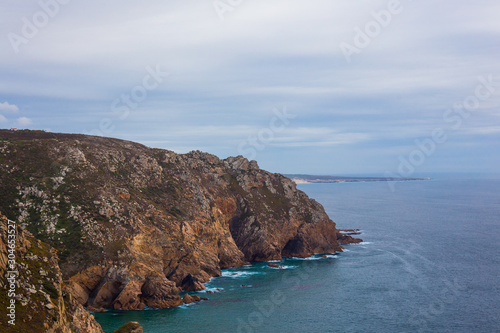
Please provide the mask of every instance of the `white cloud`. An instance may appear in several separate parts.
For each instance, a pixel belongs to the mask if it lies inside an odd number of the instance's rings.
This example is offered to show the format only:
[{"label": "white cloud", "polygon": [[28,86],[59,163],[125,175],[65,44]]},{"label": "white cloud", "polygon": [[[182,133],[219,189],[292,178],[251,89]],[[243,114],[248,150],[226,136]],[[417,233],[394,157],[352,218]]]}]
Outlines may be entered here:
[{"label": "white cloud", "polygon": [[[498,132],[500,73],[498,38],[500,22],[497,18],[500,6],[497,0],[483,0],[469,3],[446,0],[438,3],[428,0],[402,2],[404,9],[365,47],[348,64],[339,46],[343,42],[354,43],[355,27],[363,29],[373,18],[372,13],[387,9],[388,0],[335,1],[327,0],[305,1],[301,0],[245,1],[227,13],[225,22],[219,19],[211,1],[194,3],[180,0],[150,0],[147,6],[135,1],[109,0],[105,4],[94,1],[78,2],[63,6],[55,19],[25,45],[20,45],[20,56],[15,55],[6,38],[0,40],[0,47],[8,51],[0,53],[0,112],[22,127],[33,123],[30,118],[9,116],[19,108],[4,101],[14,101],[22,96],[37,116],[37,126],[63,132],[84,132],[90,128],[99,128],[101,120],[110,117],[116,130],[105,135],[125,137],[184,150],[202,148],[210,152],[235,150],[239,142],[256,135],[270,123],[273,105],[285,104],[298,116],[290,127],[276,135],[269,148],[274,152],[290,151],[297,147],[316,147],[338,151],[353,142],[361,153],[371,157],[377,143],[394,149],[399,143],[431,135],[433,128],[449,126],[442,118],[446,110],[474,93],[478,76],[495,75],[496,93],[481,104],[464,125],[463,132],[479,136],[486,141]],[[130,110],[130,117],[122,119],[112,111],[111,102],[139,85],[147,73],[145,67],[157,65],[172,74]],[[18,3],[0,6],[0,30],[20,33],[22,16],[31,18],[39,5]],[[329,164],[319,162],[326,153],[310,164]]]},{"label": "white cloud", "polygon": [[[353,43],[354,28],[372,20],[370,13],[387,7],[387,1],[368,1],[352,3],[319,0],[312,4],[299,0],[254,1],[243,4],[227,14],[227,21],[220,21],[210,1],[195,6],[178,1],[151,1],[147,6],[130,2],[125,5],[115,0],[96,11],[92,1],[62,8],[57,20],[26,46],[37,52],[24,52],[24,59],[8,59],[9,66],[21,70],[29,70],[35,80],[10,79],[0,80],[0,89],[10,92],[42,96],[97,98],[90,94],[117,89],[121,83],[126,87],[141,79],[145,67],[159,62],[173,74],[169,84],[162,85],[159,89],[180,89],[191,93],[207,90],[233,92],[259,92],[264,86],[267,94],[280,93],[292,97],[297,89],[300,94],[326,94],[333,90],[340,94],[388,94],[443,87],[449,90],[465,85],[482,70],[481,65],[496,72],[498,67],[490,55],[480,52],[469,57],[462,56],[470,50],[448,49],[452,46],[466,45],[467,40],[490,40],[490,35],[499,31],[500,26],[494,16],[497,6],[494,1],[486,1],[484,6],[463,5],[447,2],[436,9],[436,4],[424,1],[405,4],[405,9],[349,65],[345,61],[338,45],[343,41]],[[67,84],[67,78],[80,77],[78,84]],[[39,84],[48,79],[51,85]],[[464,22],[464,11],[470,19]],[[481,35],[470,36],[471,31]],[[237,80],[244,77],[244,82]]]},{"label": "white cloud", "polygon": [[8,122],[7,118],[6,118],[2,115],[0,115],[0,123],[7,123]]},{"label": "white cloud", "polygon": [[466,134],[479,135],[486,135],[499,134],[500,132],[500,126],[483,126],[481,127],[467,129],[463,132]]},{"label": "white cloud", "polygon": [[369,140],[370,139],[369,135],[365,133],[349,132],[343,132],[328,128],[309,127],[307,128],[294,128],[285,130],[283,135],[276,137],[271,144],[272,146],[281,147],[324,147],[338,145],[344,145],[353,144]]},{"label": "white cloud", "polygon": [[34,122],[29,118],[25,117],[21,117],[17,119],[17,123],[21,126],[28,126],[32,124]]},{"label": "white cloud", "polygon": [[0,111],[5,112],[13,112],[15,113],[19,111],[19,109],[16,105],[12,104],[10,104],[7,102],[2,102],[4,103],[0,103]]},{"label": "white cloud", "polygon": [[[273,133],[273,137],[269,143],[270,146],[281,147],[300,147],[329,146],[347,144],[353,144],[371,139],[368,134],[356,132],[344,132],[334,129],[322,127],[300,127],[298,128],[285,128],[281,131]],[[187,138],[202,138],[210,137],[213,142],[219,142],[222,144],[230,142],[235,146],[240,142],[247,140],[251,137],[257,138],[260,132],[269,127],[249,126],[193,126],[189,127],[181,127],[174,129],[168,130],[168,137],[171,143],[183,142]],[[150,144],[156,143],[153,140],[141,141]],[[160,144],[165,142],[156,142]]]}]

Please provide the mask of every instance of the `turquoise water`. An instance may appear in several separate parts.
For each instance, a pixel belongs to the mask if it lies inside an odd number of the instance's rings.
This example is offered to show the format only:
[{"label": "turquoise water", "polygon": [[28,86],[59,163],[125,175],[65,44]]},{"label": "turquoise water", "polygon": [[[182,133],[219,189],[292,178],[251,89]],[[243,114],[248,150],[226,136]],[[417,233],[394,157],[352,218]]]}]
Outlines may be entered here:
[{"label": "turquoise water", "polygon": [[225,270],[222,277],[212,279],[206,286],[213,294],[202,294],[210,299],[197,304],[174,309],[103,313],[95,315],[107,333],[130,321],[139,321],[147,332],[411,332],[500,332],[500,255],[500,180],[450,180],[439,180],[403,182],[395,183],[394,193],[387,183],[377,182],[329,184],[303,184],[300,188],[325,206],[327,213],[336,221],[339,228],[361,228],[364,243],[347,246],[345,252],[335,255],[318,255],[307,260],[286,259],[281,262],[284,269],[271,268],[265,263]]}]

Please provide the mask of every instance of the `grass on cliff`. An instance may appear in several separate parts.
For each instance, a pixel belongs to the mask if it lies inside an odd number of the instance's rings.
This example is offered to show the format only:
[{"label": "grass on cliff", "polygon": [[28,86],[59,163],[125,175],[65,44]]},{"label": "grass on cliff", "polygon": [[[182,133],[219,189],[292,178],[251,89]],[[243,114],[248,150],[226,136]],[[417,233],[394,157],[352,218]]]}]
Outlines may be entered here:
[{"label": "grass on cliff", "polygon": [[[29,303],[24,306],[17,299],[15,304],[16,312],[15,326],[8,325],[4,320],[0,320],[0,332],[18,332],[22,333],[40,331],[45,327],[45,323],[50,328],[59,318],[58,313],[45,307],[48,301],[44,295],[37,290],[41,290],[49,295],[53,304],[57,307],[59,303],[59,292],[55,284],[58,284],[57,269],[54,265],[48,263],[53,255],[49,245],[30,237],[27,239],[31,242],[31,246],[27,248],[27,252],[22,255],[18,254],[16,261],[17,268],[19,272],[18,279],[19,284],[16,290],[16,294],[24,297],[28,297]],[[0,316],[7,319],[7,307],[10,302],[6,289],[2,288],[0,291]],[[24,286],[35,286],[36,293],[30,295]],[[27,259],[36,255],[39,259]],[[42,270],[47,274],[41,275]],[[46,257],[47,263],[42,259]]]},{"label": "grass on cliff", "polygon": [[[29,231],[33,233],[36,237],[60,250],[61,265],[71,261],[80,263],[93,261],[100,252],[95,246],[90,247],[84,240],[84,235],[81,225],[68,215],[72,204],[88,207],[92,207],[92,196],[96,191],[95,184],[100,184],[98,175],[72,164],[73,171],[65,177],[64,183],[56,187],[53,177],[61,176],[61,171],[64,166],[63,162],[51,156],[50,149],[60,143],[55,138],[48,138],[33,140],[29,138],[35,137],[41,133],[7,133],[16,136],[13,140],[9,138],[8,153],[0,154],[0,211],[10,219],[17,220],[20,212],[15,199],[23,201],[31,206],[27,210],[29,215],[25,220]],[[49,199],[46,204],[42,198],[33,195],[28,195],[25,200],[21,200],[19,189],[25,188],[34,186],[48,195]],[[47,221],[43,218],[44,214],[56,220],[56,230],[66,229],[65,233],[47,234]],[[86,174],[85,180],[78,175]],[[57,197],[58,203],[50,202]],[[22,165],[22,170],[18,168]]]}]

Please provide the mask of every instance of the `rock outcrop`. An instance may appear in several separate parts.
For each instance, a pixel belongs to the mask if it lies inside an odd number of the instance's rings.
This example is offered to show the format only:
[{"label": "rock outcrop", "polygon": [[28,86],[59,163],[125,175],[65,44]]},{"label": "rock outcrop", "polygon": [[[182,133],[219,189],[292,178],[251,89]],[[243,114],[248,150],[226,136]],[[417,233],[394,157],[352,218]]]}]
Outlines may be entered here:
[{"label": "rock outcrop", "polygon": [[0,214],[0,316],[4,319],[0,320],[0,332],[55,332],[66,333],[75,332],[102,333],[103,331],[92,315],[85,310],[82,305],[75,302],[65,289],[62,280],[62,275],[58,265],[56,250],[37,239],[17,225]]},{"label": "rock outcrop", "polygon": [[129,322],[113,332],[114,333],[143,333],[143,329],[141,325],[137,322]]},{"label": "rock outcrop", "polygon": [[26,131],[13,132],[0,130],[0,210],[59,251],[61,269],[71,294],[81,305],[98,308],[132,309],[173,307],[183,303],[178,291],[201,289],[204,282],[221,274],[221,269],[241,265],[247,262],[280,259],[284,256],[305,257],[317,253],[330,253],[342,250],[338,237],[342,237],[342,243],[356,241],[341,235],[320,204],[296,188],[296,184],[284,176],[261,170],[256,163],[240,156],[221,159],[213,155],[196,151],[181,155],[168,150],[152,149],[136,143],[114,139],[89,136]]},{"label": "rock outcrop", "polygon": [[197,278],[190,274],[189,274],[182,280],[181,284],[181,288],[185,291],[194,291],[203,290],[206,288],[205,287]]},{"label": "rock outcrop", "polygon": [[190,304],[194,302],[198,302],[202,300],[208,300],[208,298],[204,297],[203,298],[197,295],[193,295],[186,293],[183,297],[183,303],[186,304]]}]

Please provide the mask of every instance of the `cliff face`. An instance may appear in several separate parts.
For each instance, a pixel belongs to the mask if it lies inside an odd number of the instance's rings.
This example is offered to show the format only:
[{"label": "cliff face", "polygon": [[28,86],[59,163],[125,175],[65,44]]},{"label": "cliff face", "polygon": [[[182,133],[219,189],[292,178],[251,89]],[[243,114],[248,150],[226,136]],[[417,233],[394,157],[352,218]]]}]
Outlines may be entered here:
[{"label": "cliff face", "polygon": [[[255,161],[249,161],[242,157],[232,157],[222,160],[215,156],[197,151],[182,155],[167,150],[151,149],[139,144],[120,140],[79,135],[0,131],[0,208],[10,219],[15,219],[38,237],[59,250],[61,269],[76,300],[87,306],[129,309],[176,306],[183,303],[178,294],[180,289],[204,288],[201,283],[221,273],[221,268],[240,265],[247,261],[262,261],[289,256],[309,256],[315,253],[341,251],[338,232],[321,205],[296,188],[296,184],[286,177],[261,170]],[[357,241],[343,237],[342,243]]]},{"label": "cliff face", "polygon": [[[78,332],[99,333],[103,332],[100,326],[90,314],[79,304],[72,300],[70,295],[64,290],[61,272],[58,265],[58,260],[55,249],[37,239],[17,225],[8,222],[7,218],[0,213],[0,282],[0,328],[0,332],[59,332],[63,333]],[[15,256],[14,263],[9,261],[9,254]],[[9,251],[11,243],[14,252]],[[15,309],[15,312],[11,312],[10,308]],[[15,302],[12,306],[11,299]],[[16,270],[17,274],[11,272]],[[15,293],[15,297],[10,296]]]}]

